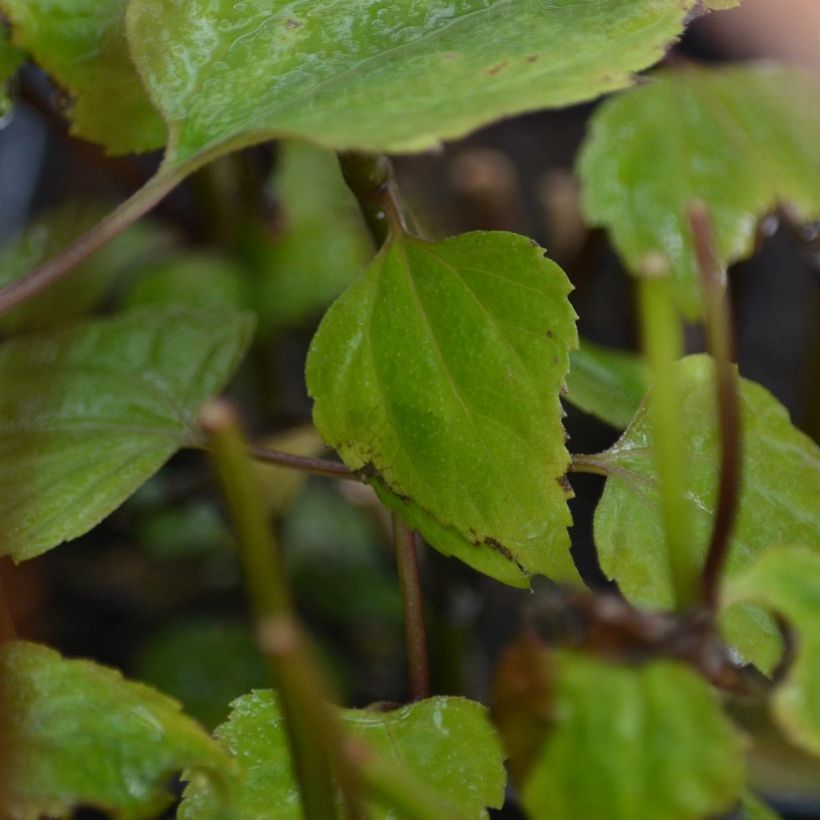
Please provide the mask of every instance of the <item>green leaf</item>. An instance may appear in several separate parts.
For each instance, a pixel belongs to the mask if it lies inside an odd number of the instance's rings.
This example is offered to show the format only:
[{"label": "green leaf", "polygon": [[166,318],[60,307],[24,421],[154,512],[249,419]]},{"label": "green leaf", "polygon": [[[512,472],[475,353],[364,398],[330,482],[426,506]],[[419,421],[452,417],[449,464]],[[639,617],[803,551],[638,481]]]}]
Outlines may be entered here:
[{"label": "green leaf", "polygon": [[52,650],[33,643],[14,641],[0,646],[0,678],[3,682],[4,710],[4,739],[13,753],[3,757],[4,794],[15,817],[64,817],[75,807],[92,807],[127,820],[156,817],[174,799],[166,788],[172,775],[187,767],[198,782],[207,783],[216,791],[235,767],[229,756],[192,720],[179,712],[179,703],[146,686],[124,680],[117,671],[88,661],[66,660]]},{"label": "green leaf", "polygon": [[[730,577],[743,570],[774,543],[820,544],[820,518],[816,504],[820,494],[820,447],[791,425],[786,409],[762,386],[741,378],[741,407],[743,439],[742,483],[738,517],[732,536],[727,572]],[[641,607],[669,607],[672,602],[670,569],[665,550],[650,426],[646,405],[642,406],[620,440],[609,451],[597,457],[610,473],[594,518],[595,539],[604,573],[617,580],[626,597]],[[687,508],[691,516],[694,537],[691,547],[703,556],[710,535],[716,494],[719,453],[712,361],[705,355],[687,357],[675,366],[681,405],[685,408],[680,435],[686,441],[690,464],[685,480]],[[728,638],[744,656],[768,671],[776,663],[780,652],[779,634],[773,623],[757,608],[747,604],[727,614],[724,625]]]},{"label": "green leaf", "polygon": [[8,83],[25,59],[25,54],[11,43],[7,28],[0,21],[0,118],[8,113],[12,106],[7,87]]},{"label": "green leaf", "polygon": [[741,801],[742,809],[742,820],[781,820],[780,815],[778,814],[759,798],[749,791],[745,791]]},{"label": "green leaf", "polygon": [[[436,697],[386,712],[371,710],[340,710],[344,728],[349,735],[360,738],[376,751],[400,764],[450,800],[463,816],[470,818],[486,818],[486,807],[500,807],[504,800],[505,776],[501,746],[482,705],[461,698]],[[242,768],[236,799],[234,820],[252,820],[262,817],[272,820],[298,820],[301,816],[296,784],[291,773],[285,729],[273,692],[256,691],[235,701],[230,719],[215,731],[216,736],[238,760]],[[212,817],[213,788],[201,781],[187,787],[180,811],[181,820],[208,820]],[[396,814],[382,807],[371,806],[368,816],[373,819],[395,818]]]},{"label": "green leaf", "polygon": [[225,306],[243,309],[249,308],[253,302],[247,273],[239,263],[213,252],[188,252],[167,258],[142,270],[125,296],[124,303],[126,307],[159,306],[185,306],[197,308],[210,308]]},{"label": "green leaf", "polygon": [[124,21],[127,0],[0,0],[0,8],[10,19],[15,43],[29,52],[37,63],[53,77],[73,97],[70,112],[72,134],[102,145],[111,153],[116,154],[157,149],[165,145],[167,129],[149,99],[130,57],[125,36]]},{"label": "green leaf", "polygon": [[168,166],[196,165],[234,148],[279,136],[298,136],[330,148],[396,152],[425,150],[499,118],[534,109],[571,104],[629,84],[632,73],[654,63],[681,31],[687,11],[695,4],[687,0],[586,0],[572,3],[537,0],[429,0],[423,3],[387,0],[330,2],[270,0],[196,0],[183,4],[169,0],[131,0],[127,24],[132,53],[154,101],[170,126]]},{"label": "green leaf", "polygon": [[0,345],[0,516],[5,524],[0,531],[0,555],[10,555],[17,561],[30,558],[89,530],[120,504],[181,447],[194,442],[197,409],[222,388],[243,355],[253,329],[247,316],[226,310],[192,311],[173,307],[165,310],[133,311],[111,319],[88,322],[48,334],[13,339]]},{"label": "green leaf", "polygon": [[579,349],[571,353],[570,360],[570,370],[566,380],[566,398],[570,403],[616,428],[623,429],[635,414],[649,386],[649,371],[642,358],[636,354],[604,347],[581,338]]},{"label": "green leaf", "polygon": [[474,232],[434,244],[406,235],[392,237],[365,273],[331,306],[314,338],[307,361],[308,389],[315,399],[314,422],[326,441],[338,450],[347,465],[369,479],[387,504],[398,511],[436,547],[505,582],[525,586],[530,573],[544,573],[557,580],[578,579],[569,553],[567,496],[571,493],[562,483],[568,464],[558,393],[568,368],[569,349],[576,347],[575,314],[566,297],[571,287],[564,273],[531,241],[515,234]]},{"label": "green leaf", "polygon": [[715,695],[695,672],[681,665],[664,661],[633,668],[613,665],[579,654],[560,653],[555,655],[555,682],[547,736],[541,751],[522,786],[522,801],[531,817],[555,820],[604,820],[698,820],[730,810],[740,796],[743,785],[743,741],[722,711]]},{"label": "green leaf", "polygon": [[258,281],[257,305],[262,329],[289,327],[300,323],[327,307],[361,271],[372,257],[373,250],[355,199],[343,180],[336,157],[329,151],[296,140],[285,140],[279,147],[278,165],[273,180],[274,193],[281,205],[283,226],[274,238],[258,237],[250,249]]},{"label": "green leaf", "polygon": [[820,554],[805,548],[795,547],[780,547],[767,551],[745,572],[727,585],[723,602],[725,606],[751,601],[776,612],[786,619],[797,634],[797,656],[784,679],[777,687],[772,699],[773,714],[793,743],[820,757]]},{"label": "green leaf", "polygon": [[[164,253],[172,241],[168,232],[148,222],[135,225],[113,239],[74,271],[70,279],[57,282],[42,293],[0,317],[0,328],[7,333],[18,333],[44,329],[68,322],[86,314],[100,304],[119,275],[146,262],[158,253]],[[75,202],[45,213],[0,249],[0,286],[5,286],[22,277],[38,264],[61,250],[98,221],[103,211],[95,204]]]},{"label": "green leaf", "polygon": [[604,104],[593,117],[591,132],[580,156],[584,208],[591,223],[609,228],[617,248],[632,271],[637,271],[648,254],[661,253],[667,258],[673,274],[679,306],[689,319],[702,315],[698,270],[686,212],[692,199],[707,202],[712,218],[718,255],[727,265],[753,252],[756,222],[780,203],[789,203],[800,218],[808,220],[820,218],[820,82],[797,70],[765,65],[727,68],[689,68],[657,73],[653,81]]},{"label": "green leaf", "polygon": [[269,673],[264,659],[255,643],[249,626],[232,620],[193,618],[179,622],[153,636],[141,650],[135,673],[138,678],[181,701],[186,711],[209,728],[213,728],[227,718],[231,701],[253,688],[266,686],[269,682]]}]

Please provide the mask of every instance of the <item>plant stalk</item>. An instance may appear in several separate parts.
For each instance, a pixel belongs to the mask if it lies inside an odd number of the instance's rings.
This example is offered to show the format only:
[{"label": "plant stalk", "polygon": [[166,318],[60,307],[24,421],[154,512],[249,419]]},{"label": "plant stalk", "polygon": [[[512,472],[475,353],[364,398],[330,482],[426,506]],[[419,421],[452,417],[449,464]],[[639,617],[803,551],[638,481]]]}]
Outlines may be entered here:
[{"label": "plant stalk", "polygon": [[277,543],[268,524],[237,415],[232,405],[223,400],[216,400],[203,407],[200,420],[207,437],[213,462],[234,524],[246,581],[257,622],[259,644],[267,657],[279,697],[284,718],[304,815],[309,820],[333,820],[338,817],[334,772],[347,804],[350,816],[360,817],[357,777],[343,756],[341,730],[326,697],[327,692],[294,614]]},{"label": "plant stalk", "polygon": [[682,435],[680,399],[675,379],[675,364],[682,357],[684,348],[682,327],[673,298],[672,285],[665,259],[649,259],[642,272],[638,287],[643,344],[652,377],[652,387],[649,400],[654,455],[659,475],[661,509],[666,545],[671,571],[671,580],[677,608],[684,609],[692,607],[699,599],[700,571],[692,549],[691,534],[685,499],[687,460]]},{"label": "plant stalk", "polygon": [[409,676],[411,699],[420,700],[429,696],[429,663],[415,533],[405,525],[397,513],[392,512],[393,540],[405,619],[405,637]]},{"label": "plant stalk", "polygon": [[257,445],[249,445],[248,454],[255,460],[315,475],[351,481],[361,481],[361,478],[342,463],[323,459],[299,456]]},{"label": "plant stalk", "polygon": [[4,583],[2,570],[0,567],[0,644],[10,640],[14,640],[17,636],[16,629]]},{"label": "plant stalk", "polygon": [[714,373],[720,443],[720,467],[717,499],[713,525],[702,574],[702,591],[704,603],[708,609],[715,611],[718,605],[721,580],[730,548],[730,539],[736,519],[739,504],[742,456],[742,441],[739,378],[733,362],[734,352],[731,311],[724,272],[717,258],[710,215],[705,204],[696,202],[689,207],[688,216],[700,273],[707,334],[708,349],[714,360]]}]

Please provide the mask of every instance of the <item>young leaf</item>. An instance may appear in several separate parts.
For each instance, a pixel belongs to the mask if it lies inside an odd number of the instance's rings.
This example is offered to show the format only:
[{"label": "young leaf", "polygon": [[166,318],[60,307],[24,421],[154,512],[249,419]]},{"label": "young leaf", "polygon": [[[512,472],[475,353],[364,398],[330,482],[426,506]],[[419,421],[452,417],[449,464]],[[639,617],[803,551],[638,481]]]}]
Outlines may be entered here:
[{"label": "young leaf", "polygon": [[372,257],[373,249],[355,199],[343,180],[337,159],[332,152],[296,140],[286,140],[280,145],[276,172],[273,179],[274,189],[282,208],[284,224],[280,233],[272,239],[260,237],[251,247],[254,265],[258,272],[258,306],[261,328],[282,328],[297,324],[326,308],[361,271]]},{"label": "young leaf", "polygon": [[330,148],[396,152],[425,150],[496,119],[528,110],[577,102],[629,84],[632,73],[654,63],[682,29],[686,13],[695,3],[687,0],[585,0],[579,3],[546,3],[541,0],[430,0],[424,3],[389,0],[331,2],[268,0],[196,0],[183,4],[169,0],[131,0],[128,11],[128,34],[132,53],[152,97],[170,127],[168,166],[196,165],[230,149],[278,136],[298,136]]},{"label": "young leaf", "polygon": [[71,94],[72,102],[70,112],[72,134],[102,145],[112,154],[158,149],[166,143],[166,128],[149,99],[129,55],[124,28],[124,19],[127,0],[0,0],[0,9],[11,21],[15,43],[28,51],[40,66]]},{"label": "young leaf", "polygon": [[185,768],[218,793],[235,765],[227,753],[192,720],[179,712],[179,703],[146,686],[124,680],[117,671],[88,661],[66,660],[52,650],[33,643],[14,641],[0,646],[0,679],[3,683],[4,794],[15,817],[66,816],[76,807],[91,807],[127,820],[156,817],[174,799],[166,788],[171,776]]},{"label": "young leaf", "polygon": [[715,695],[695,672],[677,663],[655,662],[639,667],[618,666],[578,654],[555,654],[555,683],[546,739],[521,788],[523,804],[531,817],[564,820],[583,818],[606,818],[610,820],[698,820],[730,810],[743,789],[743,741],[721,710]]},{"label": "young leaf", "polygon": [[[366,710],[341,710],[343,728],[349,735],[360,738],[379,754],[393,759],[442,794],[467,818],[486,818],[486,807],[499,808],[503,802],[506,780],[500,743],[480,704],[461,698],[436,697],[386,712]],[[272,691],[256,691],[235,701],[230,719],[215,731],[215,735],[239,761],[241,771],[234,809],[234,820],[248,820],[271,815],[271,807],[276,807],[276,820],[297,820],[301,817],[297,787],[292,775],[284,726]],[[204,780],[187,787],[180,811],[181,820],[210,820],[213,816],[214,788]],[[387,807],[371,805],[367,816],[374,819],[396,817]],[[442,805],[442,816],[446,816],[447,806]]]},{"label": "young leaf", "polygon": [[638,270],[647,254],[661,252],[668,260],[673,273],[679,307],[689,319],[702,313],[698,269],[686,210],[694,199],[706,202],[713,219],[717,251],[724,264],[733,262],[752,253],[757,221],[780,203],[788,203],[802,220],[820,218],[820,82],[799,70],[766,66],[747,66],[734,68],[692,68],[657,73],[653,81],[606,103],[594,114],[591,131],[579,161],[585,211],[591,222],[609,228],[617,248],[630,268]]},{"label": "young leaf", "polygon": [[625,428],[636,412],[649,386],[649,372],[643,360],[636,354],[604,347],[581,338],[579,349],[571,353],[570,360],[570,370],[566,380],[566,400],[580,409],[619,429]]},{"label": "young leaf", "polygon": [[[330,308],[313,340],[307,363],[308,389],[315,399],[314,418],[317,428],[353,470],[359,471],[436,547],[504,581],[526,586],[528,574],[540,572],[560,581],[578,578],[569,554],[567,495],[563,480],[568,465],[558,392],[567,371],[569,350],[576,346],[575,314],[567,298],[571,286],[563,272],[531,241],[515,234],[474,232],[434,244],[406,235],[393,236],[365,273]],[[445,545],[441,540],[444,532],[454,535]]]},{"label": "young leaf", "polygon": [[744,573],[730,581],[724,597],[724,606],[751,601],[776,612],[786,619],[795,632],[797,641],[797,656],[784,679],[776,689],[772,701],[773,715],[794,743],[816,755],[820,755],[820,554],[805,548],[793,547],[780,547],[766,552]]},{"label": "young leaf", "polygon": [[5,116],[11,108],[11,103],[7,87],[8,81],[15,73],[25,59],[25,54],[11,43],[7,28],[0,21],[0,117]]},{"label": "young leaf", "polygon": [[[817,514],[817,500],[820,496],[820,448],[791,424],[786,410],[760,385],[741,379],[741,403],[743,440],[742,485],[738,517],[733,532],[727,571],[730,576],[746,568],[773,543],[820,544],[820,518]],[[618,582],[625,595],[638,606],[668,607],[672,600],[670,570],[665,551],[650,427],[646,406],[642,405],[620,440],[609,451],[598,456],[609,470],[606,486],[594,518],[595,538],[603,570]],[[708,541],[716,497],[719,443],[715,406],[712,360],[705,355],[687,357],[676,365],[680,400],[686,410],[680,434],[687,443],[690,462],[685,482],[687,504],[695,536],[691,548],[702,555]],[[780,649],[779,635],[773,623],[756,608],[746,604],[728,613],[724,625],[728,637],[744,656],[768,671],[778,660]]]},{"label": "young leaf", "polygon": [[10,555],[17,561],[30,558],[87,531],[119,505],[181,447],[192,444],[197,408],[221,389],[241,359],[251,334],[251,322],[245,315],[222,309],[199,311],[171,308],[165,310],[133,311],[111,319],[92,321],[48,334],[13,339],[0,345],[0,516],[5,524],[0,531],[0,555]]}]

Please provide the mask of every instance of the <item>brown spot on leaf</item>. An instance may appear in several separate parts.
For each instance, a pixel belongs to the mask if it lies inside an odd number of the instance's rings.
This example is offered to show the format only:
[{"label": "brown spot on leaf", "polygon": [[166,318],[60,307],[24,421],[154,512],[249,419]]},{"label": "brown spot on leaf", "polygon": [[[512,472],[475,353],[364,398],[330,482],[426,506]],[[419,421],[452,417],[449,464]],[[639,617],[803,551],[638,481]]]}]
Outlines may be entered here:
[{"label": "brown spot on leaf", "polygon": [[563,474],[556,479],[558,483],[566,494],[570,497],[574,497],[574,492],[570,482],[567,475]]},{"label": "brown spot on leaf", "polygon": [[504,61],[489,69],[486,73],[491,76],[498,74],[501,71],[506,68],[510,64],[506,61]]},{"label": "brown spot on leaf", "polygon": [[291,18],[288,18],[285,22],[285,26],[289,29],[296,29],[302,27],[302,22]]},{"label": "brown spot on leaf", "polygon": [[459,53],[453,52],[448,52],[443,55],[443,59],[450,61],[457,59],[461,56]]},{"label": "brown spot on leaf", "polygon": [[532,63],[536,62],[540,59],[540,55],[536,54],[531,54],[533,55],[529,55],[526,59],[527,62]]}]

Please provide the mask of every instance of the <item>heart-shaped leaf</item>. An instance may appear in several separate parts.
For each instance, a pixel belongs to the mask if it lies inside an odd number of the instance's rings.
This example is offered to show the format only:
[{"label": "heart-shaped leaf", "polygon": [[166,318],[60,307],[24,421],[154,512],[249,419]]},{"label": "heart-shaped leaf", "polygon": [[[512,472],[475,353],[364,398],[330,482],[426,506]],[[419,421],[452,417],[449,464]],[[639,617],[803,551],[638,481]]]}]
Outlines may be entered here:
[{"label": "heart-shaped leaf", "polygon": [[171,776],[187,767],[195,779],[209,783],[218,793],[235,766],[227,753],[192,720],[179,712],[179,703],[144,685],[124,680],[117,671],[88,661],[66,660],[52,650],[33,643],[14,641],[0,647],[4,741],[3,768],[4,797],[14,817],[65,817],[76,807],[91,807],[127,820],[156,818],[174,798],[167,788]]},{"label": "heart-shaped leaf", "polygon": [[[820,497],[820,447],[793,426],[784,407],[762,386],[741,378],[740,385],[743,455],[739,512],[732,536],[727,572],[731,576],[744,569],[773,544],[789,542],[820,545],[820,519],[817,502]],[[596,457],[609,473],[604,492],[595,514],[595,539],[603,569],[635,604],[650,607],[670,607],[672,600],[670,565],[666,555],[649,413],[644,403],[620,439],[609,451]],[[714,397],[713,362],[708,356],[690,356],[676,364],[676,379],[683,411],[680,435],[686,441],[689,461],[685,482],[686,504],[692,523],[692,549],[702,556],[709,538],[715,505],[719,456],[719,438]],[[729,612],[724,625],[728,637],[744,656],[768,671],[777,661],[780,653],[780,637],[773,623],[757,608],[747,604]]]},{"label": "heart-shaped leaf", "polygon": [[0,555],[10,555],[16,560],[28,559],[89,530],[119,505],[181,447],[194,443],[196,416],[199,406],[222,388],[244,354],[252,332],[252,323],[246,315],[223,309],[200,311],[173,308],[132,311],[110,319],[91,321],[51,333],[15,338],[0,345],[0,511],[4,524],[0,532]]},{"label": "heart-shaped leaf", "polygon": [[568,466],[558,393],[568,369],[569,351],[577,345],[574,312],[567,298],[571,286],[563,272],[531,240],[512,234],[475,232],[434,244],[403,234],[392,237],[368,269],[329,309],[312,343],[307,366],[308,388],[315,400],[314,421],[327,442],[338,450],[347,465],[370,480],[388,504],[396,509],[436,547],[508,583],[526,585],[528,574],[542,573],[558,580],[578,579],[569,554],[567,495],[564,478]]},{"label": "heart-shaped leaf", "polygon": [[820,81],[797,70],[762,65],[727,68],[696,68],[659,72],[649,83],[605,103],[593,117],[591,131],[580,158],[584,208],[591,222],[608,228],[621,255],[632,270],[638,270],[648,254],[663,253],[672,269],[679,308],[691,319],[702,314],[698,268],[687,213],[692,200],[705,201],[713,219],[716,251],[726,265],[752,253],[757,221],[781,203],[788,203],[800,219],[820,218]]}]

